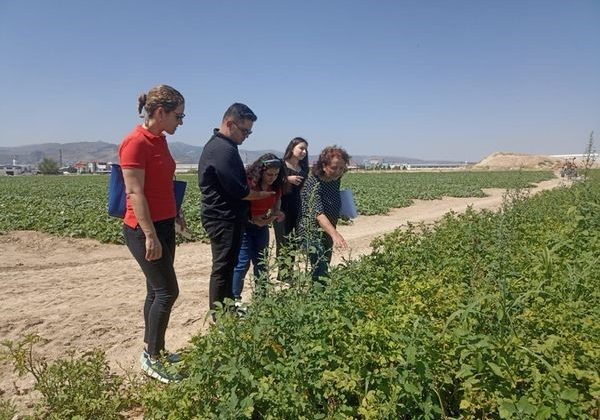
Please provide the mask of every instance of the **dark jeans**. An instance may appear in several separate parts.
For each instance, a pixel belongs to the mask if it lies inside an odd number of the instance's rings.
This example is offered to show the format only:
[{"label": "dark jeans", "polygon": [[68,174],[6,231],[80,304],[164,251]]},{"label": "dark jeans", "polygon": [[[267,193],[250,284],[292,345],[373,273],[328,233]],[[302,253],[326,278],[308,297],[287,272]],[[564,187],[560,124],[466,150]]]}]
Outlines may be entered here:
[{"label": "dark jeans", "polygon": [[208,235],[211,244],[212,258],[212,268],[210,277],[209,292],[209,303],[211,311],[215,309],[215,303],[219,302],[223,303],[226,298],[234,299],[232,290],[233,272],[236,265],[244,231],[244,221],[231,221],[207,219],[203,219],[203,226]]},{"label": "dark jeans", "polygon": [[140,226],[135,229],[123,224],[123,230],[125,243],[140,266],[146,278],[147,293],[144,306],[144,318],[145,324],[144,341],[147,345],[147,351],[152,356],[158,356],[165,348],[165,334],[168,324],[172,307],[179,294],[178,284],[173,264],[175,255],[175,239],[174,218],[153,223],[159,240],[162,246],[162,256],[159,260],[149,261],[145,259],[146,248],[145,243],[146,238]]},{"label": "dark jeans", "polygon": [[251,262],[252,262],[257,291],[261,294],[266,289],[266,279],[262,278],[268,270],[263,259],[267,257],[269,242],[269,230],[268,226],[261,227],[251,223],[247,223],[242,241],[237,264],[234,270],[233,279],[233,294],[235,299],[241,299],[241,295],[244,285],[244,279],[248,271]]}]

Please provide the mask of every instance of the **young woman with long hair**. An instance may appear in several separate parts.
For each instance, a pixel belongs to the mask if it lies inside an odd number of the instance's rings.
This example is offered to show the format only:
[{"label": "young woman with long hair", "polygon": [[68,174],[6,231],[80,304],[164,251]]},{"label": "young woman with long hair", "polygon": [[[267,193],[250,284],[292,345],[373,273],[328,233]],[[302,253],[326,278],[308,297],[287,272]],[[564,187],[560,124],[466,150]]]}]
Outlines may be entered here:
[{"label": "young woman with long hair", "polygon": [[263,199],[255,200],[250,202],[250,217],[246,224],[237,264],[234,270],[233,283],[233,294],[238,307],[240,303],[244,284],[244,278],[252,262],[256,286],[256,290],[261,293],[265,291],[267,270],[265,263],[267,256],[269,241],[269,225],[275,221],[282,222],[286,217],[280,209],[281,195],[282,188],[285,182],[285,176],[282,161],[273,154],[269,153],[261,156],[247,169],[249,187],[253,190],[262,191],[272,191],[276,193]]}]

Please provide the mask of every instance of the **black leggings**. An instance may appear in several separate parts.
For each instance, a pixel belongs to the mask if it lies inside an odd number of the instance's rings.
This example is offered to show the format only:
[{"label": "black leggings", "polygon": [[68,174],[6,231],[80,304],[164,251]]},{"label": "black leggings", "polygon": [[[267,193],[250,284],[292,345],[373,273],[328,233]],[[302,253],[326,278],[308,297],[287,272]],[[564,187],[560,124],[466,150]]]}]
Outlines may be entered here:
[{"label": "black leggings", "polygon": [[159,260],[149,261],[145,259],[146,248],[145,243],[145,235],[140,227],[133,229],[127,225],[123,225],[123,230],[125,242],[134,257],[140,266],[146,278],[147,293],[144,306],[144,319],[145,323],[144,342],[148,345],[147,350],[150,356],[158,356],[165,348],[165,334],[168,324],[172,307],[179,294],[178,284],[173,265],[175,254],[175,239],[174,218],[153,223],[159,240],[162,246],[162,256]]}]

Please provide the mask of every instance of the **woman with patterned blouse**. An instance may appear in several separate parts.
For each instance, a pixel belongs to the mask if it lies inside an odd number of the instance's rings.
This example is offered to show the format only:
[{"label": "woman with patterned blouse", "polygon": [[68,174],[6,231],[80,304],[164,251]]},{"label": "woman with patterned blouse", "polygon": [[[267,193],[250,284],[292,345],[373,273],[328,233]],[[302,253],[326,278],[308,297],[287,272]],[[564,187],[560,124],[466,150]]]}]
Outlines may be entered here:
[{"label": "woman with patterned blouse", "polygon": [[341,203],[340,190],[341,178],[346,171],[349,163],[349,155],[345,150],[336,146],[327,146],[320,154],[318,160],[313,166],[309,177],[301,193],[302,211],[298,232],[308,252],[311,265],[313,280],[318,281],[320,277],[326,277],[328,273],[328,268],[331,261],[333,248],[346,249],[347,245],[345,240],[340,233],[336,230],[337,222],[340,216]]}]

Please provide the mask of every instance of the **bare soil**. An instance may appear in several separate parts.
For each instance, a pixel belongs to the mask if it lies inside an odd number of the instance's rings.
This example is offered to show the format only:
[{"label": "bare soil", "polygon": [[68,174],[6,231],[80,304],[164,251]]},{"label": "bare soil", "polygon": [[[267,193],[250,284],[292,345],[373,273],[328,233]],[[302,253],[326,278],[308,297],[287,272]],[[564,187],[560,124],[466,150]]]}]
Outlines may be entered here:
[{"label": "bare soil", "polygon": [[[142,308],[145,295],[145,281],[140,269],[125,246],[101,244],[92,240],[53,237],[39,232],[15,231],[0,236],[0,284],[2,288],[2,303],[0,307],[0,340],[17,340],[28,334],[37,334],[47,340],[37,346],[37,352],[50,360],[64,356],[70,352],[78,354],[97,348],[104,350],[108,360],[116,372],[138,371],[137,361],[143,346],[143,325]],[[166,339],[168,349],[175,350],[185,346],[192,337],[208,329],[206,318],[208,308],[208,282],[211,264],[210,245],[201,243],[178,245],[175,265],[180,286],[180,295],[173,309]],[[350,225],[340,226],[339,230],[349,244],[350,250],[334,254],[334,264],[345,258],[355,258],[370,252],[370,242],[377,237],[409,223],[433,222],[449,211],[462,212],[469,206],[478,209],[495,209],[501,205],[504,190],[490,189],[485,198],[445,198],[427,201],[418,200],[410,207],[392,210],[388,215],[374,216],[360,216]],[[21,410],[31,407],[37,396],[32,392],[33,382],[31,377],[18,378],[10,364],[3,362],[0,366],[0,396],[14,401]],[[539,184],[532,192],[553,188],[565,182],[556,178]]]}]

